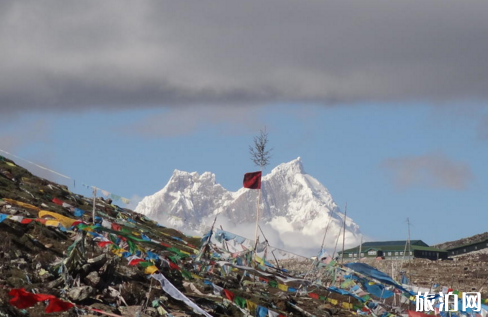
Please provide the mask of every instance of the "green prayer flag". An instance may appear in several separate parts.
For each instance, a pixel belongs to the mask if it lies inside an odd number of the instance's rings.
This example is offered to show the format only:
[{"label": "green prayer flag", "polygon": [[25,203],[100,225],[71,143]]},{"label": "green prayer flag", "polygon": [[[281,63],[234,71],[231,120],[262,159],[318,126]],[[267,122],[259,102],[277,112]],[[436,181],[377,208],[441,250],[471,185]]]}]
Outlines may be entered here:
[{"label": "green prayer flag", "polygon": [[181,271],[182,276],[186,279],[191,280],[192,278],[191,273],[183,269]]},{"label": "green prayer flag", "polygon": [[129,251],[131,254],[135,254],[137,250],[137,248],[136,244],[132,241],[130,240],[132,239],[127,239],[127,242],[129,246]]},{"label": "green prayer flag", "polygon": [[234,303],[241,308],[245,308],[246,306],[246,299],[243,298],[238,296],[235,296],[234,299]]},{"label": "green prayer flag", "polygon": [[177,262],[181,259],[176,255],[169,255],[168,258],[174,263],[179,263]]},{"label": "green prayer flag", "polygon": [[268,283],[269,286],[275,288],[279,287],[278,286],[278,283],[276,281],[272,280],[271,279]]}]

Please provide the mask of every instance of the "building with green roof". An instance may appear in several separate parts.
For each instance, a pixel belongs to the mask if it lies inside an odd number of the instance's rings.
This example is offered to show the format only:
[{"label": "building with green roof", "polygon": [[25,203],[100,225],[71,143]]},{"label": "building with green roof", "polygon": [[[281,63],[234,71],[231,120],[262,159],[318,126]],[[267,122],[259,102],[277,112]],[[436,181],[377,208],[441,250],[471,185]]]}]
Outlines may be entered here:
[{"label": "building with green roof", "polygon": [[[410,240],[410,246],[405,247],[408,241],[402,240],[398,241],[388,241],[366,242],[359,246],[350,249],[344,250],[344,260],[350,259],[352,260],[360,258],[374,258],[379,257],[387,259],[399,259],[424,258],[433,260],[442,259],[446,259],[448,255],[447,251],[434,248],[429,246],[421,240]],[[339,256],[341,256],[343,252],[339,252]]]},{"label": "building with green roof", "polygon": [[482,249],[488,248],[488,238],[479,241],[454,247],[447,249],[448,253],[450,256],[454,256],[464,254],[471,252],[478,251]]}]

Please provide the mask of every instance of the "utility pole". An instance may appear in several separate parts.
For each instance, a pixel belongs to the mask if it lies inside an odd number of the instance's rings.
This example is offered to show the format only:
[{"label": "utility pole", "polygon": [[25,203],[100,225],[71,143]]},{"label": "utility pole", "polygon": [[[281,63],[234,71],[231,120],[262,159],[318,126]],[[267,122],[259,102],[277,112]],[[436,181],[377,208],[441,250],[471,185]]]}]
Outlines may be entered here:
[{"label": "utility pole", "polygon": [[408,238],[405,245],[403,257],[401,264],[401,270],[403,269],[403,265],[405,260],[405,258],[407,251],[407,245],[408,247],[409,257],[410,255],[411,246],[410,239],[410,228],[411,224],[409,220],[409,218],[407,218],[408,236]]},{"label": "utility pole", "polygon": [[343,231],[343,242],[342,247],[341,260],[341,264],[343,264],[344,257],[345,241],[345,232],[346,228],[347,212],[347,203],[346,201],[344,214]]}]

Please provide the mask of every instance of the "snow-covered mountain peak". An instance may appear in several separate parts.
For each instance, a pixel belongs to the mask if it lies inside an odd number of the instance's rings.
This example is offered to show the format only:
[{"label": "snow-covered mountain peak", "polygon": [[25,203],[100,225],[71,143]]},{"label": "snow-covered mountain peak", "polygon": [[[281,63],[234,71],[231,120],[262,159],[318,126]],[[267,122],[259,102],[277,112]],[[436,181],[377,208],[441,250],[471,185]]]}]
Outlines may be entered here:
[{"label": "snow-covered mountain peak", "polygon": [[196,172],[188,172],[175,169],[173,173],[168,182],[167,186],[169,185],[173,187],[186,187],[191,184],[198,183],[204,183],[208,185],[216,185],[216,179],[215,174],[209,172],[205,172],[200,175]]},{"label": "snow-covered mountain peak", "polygon": [[299,156],[298,158],[286,163],[283,163],[274,168],[269,175],[270,177],[275,174],[281,173],[292,174],[305,174],[301,158]]},{"label": "snow-covered mountain peak", "polygon": [[[251,189],[242,188],[235,192],[228,191],[216,182],[215,174],[207,172],[201,174],[175,170],[169,181],[163,189],[153,195],[145,197],[136,207],[136,211],[144,214],[158,222],[184,230],[189,230],[202,233],[214,219],[215,215],[219,213],[219,219],[226,219],[226,225],[236,226],[236,230],[254,227],[245,225],[256,222],[256,204],[259,191]],[[323,232],[325,227],[330,223],[329,233],[333,236],[338,234],[343,226],[344,217],[328,190],[316,179],[305,172],[301,157],[273,168],[270,173],[262,178],[260,223],[265,224],[277,231],[280,238],[279,243],[287,244],[296,242],[293,240],[286,242],[290,235],[300,234],[311,241],[321,242]],[[360,237],[359,228],[350,218],[346,218],[346,240],[352,244],[358,242]],[[254,233],[245,231],[242,236],[252,237]],[[242,179],[242,175],[236,175],[236,182]]]}]

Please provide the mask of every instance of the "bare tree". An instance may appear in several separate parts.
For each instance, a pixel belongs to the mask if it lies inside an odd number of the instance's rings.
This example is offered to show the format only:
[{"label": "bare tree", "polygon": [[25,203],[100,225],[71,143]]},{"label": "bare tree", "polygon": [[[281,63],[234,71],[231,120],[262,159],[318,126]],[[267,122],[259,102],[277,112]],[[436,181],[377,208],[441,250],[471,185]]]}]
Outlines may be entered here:
[{"label": "bare tree", "polygon": [[269,163],[271,156],[270,152],[274,149],[267,149],[268,139],[268,134],[265,129],[260,131],[260,135],[254,137],[254,146],[249,146],[249,152],[251,156],[251,160],[258,166],[262,169],[266,167]]}]

